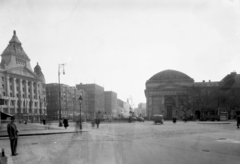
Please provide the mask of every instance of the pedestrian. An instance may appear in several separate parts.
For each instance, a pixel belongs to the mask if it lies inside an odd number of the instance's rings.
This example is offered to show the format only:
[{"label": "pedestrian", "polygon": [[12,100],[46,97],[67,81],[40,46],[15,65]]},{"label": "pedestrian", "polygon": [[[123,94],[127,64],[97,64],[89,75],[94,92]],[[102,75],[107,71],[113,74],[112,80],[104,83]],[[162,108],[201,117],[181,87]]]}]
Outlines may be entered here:
[{"label": "pedestrian", "polygon": [[177,119],[175,118],[177,117],[173,117],[173,123],[175,124]]},{"label": "pedestrian", "polygon": [[240,114],[238,114],[236,120],[237,118],[237,128],[239,128],[240,124]]},{"label": "pedestrian", "polygon": [[42,120],[43,125],[46,125],[46,121],[44,117]]},{"label": "pedestrian", "polygon": [[97,118],[96,120],[97,128],[99,128],[100,120],[100,118]]},{"label": "pedestrian", "polygon": [[91,124],[92,122],[92,128],[96,127],[95,126],[95,118],[93,116],[92,120]]},{"label": "pedestrian", "polygon": [[66,130],[67,128],[69,125],[68,126],[68,121],[65,117],[63,121],[63,123]]},{"label": "pedestrian", "polygon": [[18,133],[19,131],[18,132],[17,127],[14,123],[15,119],[15,117],[11,117],[11,121],[10,122],[7,126],[7,130],[9,137],[10,141],[10,145],[12,154],[12,156],[16,156],[18,155],[17,150]]}]

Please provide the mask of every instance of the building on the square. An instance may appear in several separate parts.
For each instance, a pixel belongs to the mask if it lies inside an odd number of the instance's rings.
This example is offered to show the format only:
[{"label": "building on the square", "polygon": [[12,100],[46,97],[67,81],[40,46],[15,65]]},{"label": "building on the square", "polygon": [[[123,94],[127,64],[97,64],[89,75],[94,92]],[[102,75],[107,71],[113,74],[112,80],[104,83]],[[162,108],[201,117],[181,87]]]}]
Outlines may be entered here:
[{"label": "building on the square", "polygon": [[5,50],[2,52],[1,57],[2,55],[0,66],[0,91],[1,97],[5,100],[5,104],[1,108],[1,112],[8,113],[14,115],[17,119],[21,120],[25,120],[38,121],[46,114],[46,101],[45,80],[44,76],[41,70],[41,68],[38,63],[33,70],[30,63],[30,59],[23,49],[22,44],[19,40],[17,36],[15,30],[12,37],[9,43]]},{"label": "building on the square", "polygon": [[[58,120],[60,116],[60,109],[61,111],[61,118],[75,119],[80,113],[80,105],[79,98],[81,94],[83,99],[83,100],[87,100],[87,94],[85,91],[77,89],[76,87],[63,84],[59,85],[58,83],[49,83],[51,84],[46,84],[47,100],[47,108],[48,118],[51,120]],[[82,113],[84,113],[87,111],[88,101],[83,101],[81,109]],[[60,89],[61,97],[61,101],[59,98],[59,87]],[[61,106],[58,105],[61,104]]]},{"label": "building on the square", "polygon": [[146,103],[139,103],[137,108],[134,109],[134,112],[136,116],[145,117],[146,117]]},{"label": "building on the square", "polygon": [[[173,70],[166,70],[158,73],[154,75],[146,82],[146,86],[145,93],[147,105],[146,104],[147,112],[147,116],[150,120],[154,114],[160,114],[164,116],[164,119],[171,119],[174,117],[179,117],[192,116],[198,119],[206,112],[207,115],[215,115],[221,111],[221,109],[228,110],[231,116],[231,108],[235,108],[235,112],[240,104],[237,102],[233,102],[234,98],[230,99],[226,94],[230,94],[234,97],[238,96],[240,99],[240,95],[237,95],[240,88],[240,76],[234,72],[224,78],[220,81],[216,82],[211,82],[210,80],[207,82],[204,81],[200,82],[194,82],[193,78],[181,72]],[[180,109],[190,109],[188,110],[182,110]],[[225,108],[227,104],[229,107]],[[231,94],[231,88],[233,89]],[[227,103],[231,101],[233,103]],[[184,107],[188,106],[188,108]]]},{"label": "building on the square", "polygon": [[87,100],[86,100],[88,104],[88,108],[87,113],[89,116],[92,116],[99,112],[102,114],[106,113],[105,112],[104,107],[104,89],[103,87],[96,84],[85,84],[79,83],[81,84],[76,85],[77,88],[83,90],[87,93]]},{"label": "building on the square", "polygon": [[130,109],[130,107],[129,103],[125,102],[122,100],[121,99],[117,99],[118,108],[117,113],[118,115],[122,115],[126,117],[130,116],[129,115]]},{"label": "building on the square", "polygon": [[110,115],[114,117],[117,117],[117,93],[116,93],[112,91],[105,91],[104,94],[104,105],[105,113],[106,115]]}]

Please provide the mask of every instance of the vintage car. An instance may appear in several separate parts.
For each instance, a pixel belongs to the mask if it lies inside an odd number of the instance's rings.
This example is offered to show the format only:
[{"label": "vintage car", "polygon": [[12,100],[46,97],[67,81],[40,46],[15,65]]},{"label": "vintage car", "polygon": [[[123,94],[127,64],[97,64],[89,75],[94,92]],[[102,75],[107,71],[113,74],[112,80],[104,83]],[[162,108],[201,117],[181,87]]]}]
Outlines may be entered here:
[{"label": "vintage car", "polygon": [[162,124],[163,124],[164,121],[163,116],[164,115],[153,115],[153,118],[152,118],[155,124],[159,123]]},{"label": "vintage car", "polygon": [[137,121],[142,122],[144,122],[144,118],[142,117],[137,117]]}]

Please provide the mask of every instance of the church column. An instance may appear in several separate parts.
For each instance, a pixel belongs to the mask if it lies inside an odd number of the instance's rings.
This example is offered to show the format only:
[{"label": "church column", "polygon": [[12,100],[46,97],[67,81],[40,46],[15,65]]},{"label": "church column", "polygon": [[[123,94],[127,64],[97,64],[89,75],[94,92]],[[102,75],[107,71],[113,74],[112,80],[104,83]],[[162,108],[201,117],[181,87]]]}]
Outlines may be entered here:
[{"label": "church column", "polygon": [[178,98],[179,98],[177,94],[176,96],[176,101],[175,99],[176,103],[176,107],[175,112],[176,117],[178,117],[179,113],[180,112],[176,109],[179,109],[179,105]]}]

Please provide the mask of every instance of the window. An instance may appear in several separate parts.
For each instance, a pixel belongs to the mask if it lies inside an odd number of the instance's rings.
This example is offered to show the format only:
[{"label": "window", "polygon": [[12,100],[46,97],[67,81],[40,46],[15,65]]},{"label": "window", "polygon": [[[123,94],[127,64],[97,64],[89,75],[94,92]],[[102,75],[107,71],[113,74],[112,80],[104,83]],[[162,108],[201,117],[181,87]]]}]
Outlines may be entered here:
[{"label": "window", "polygon": [[3,96],[5,96],[5,92],[3,92]]},{"label": "window", "polygon": [[5,89],[4,84],[2,84],[2,88]]},{"label": "window", "polygon": [[2,77],[2,81],[4,81],[4,77]]}]

